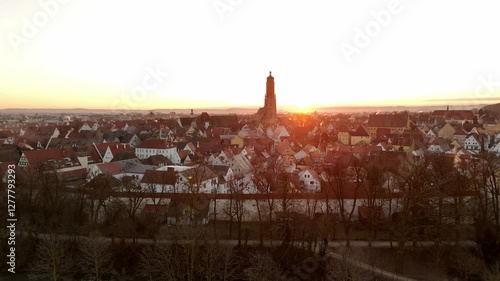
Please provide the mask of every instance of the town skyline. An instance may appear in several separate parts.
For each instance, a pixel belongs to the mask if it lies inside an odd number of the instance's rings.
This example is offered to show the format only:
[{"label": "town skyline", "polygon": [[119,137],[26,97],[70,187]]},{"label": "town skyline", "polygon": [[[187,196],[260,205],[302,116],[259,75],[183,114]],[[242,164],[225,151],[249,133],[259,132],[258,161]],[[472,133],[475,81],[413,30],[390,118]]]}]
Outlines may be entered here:
[{"label": "town skyline", "polygon": [[[319,2],[314,5],[278,2],[265,4],[217,0],[203,4],[151,2],[139,7],[131,3],[111,2],[107,3],[51,0],[39,3],[28,1],[5,2],[1,4],[0,38],[0,93],[3,98],[0,108],[71,108],[144,110],[160,108],[224,108],[261,106],[265,91],[263,83],[266,73],[271,70],[275,75],[278,107],[304,111],[320,106],[472,105],[499,102],[500,44],[494,37],[497,22],[494,12],[498,4],[493,1],[481,1],[476,4],[459,4],[449,1],[434,3],[403,1],[379,1],[360,4]],[[121,13],[113,13],[117,7]]]}]

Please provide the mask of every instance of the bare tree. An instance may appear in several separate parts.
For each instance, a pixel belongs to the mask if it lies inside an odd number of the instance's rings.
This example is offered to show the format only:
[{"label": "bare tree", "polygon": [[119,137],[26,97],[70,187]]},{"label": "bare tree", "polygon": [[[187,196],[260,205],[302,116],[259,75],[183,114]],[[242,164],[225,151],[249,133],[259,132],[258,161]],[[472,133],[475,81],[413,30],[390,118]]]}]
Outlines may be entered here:
[{"label": "bare tree", "polygon": [[346,246],[350,248],[350,232],[352,220],[356,206],[358,195],[365,180],[365,171],[358,160],[353,160],[350,166],[339,164],[331,166],[325,166],[323,175],[327,191],[326,191],[334,196],[337,205],[338,211],[344,231],[346,242]]},{"label": "bare tree", "polygon": [[150,245],[145,245],[142,249],[139,262],[139,275],[151,281],[156,280],[165,280],[169,281],[182,280],[184,279],[183,269],[181,265],[182,260],[178,257],[176,257],[178,247],[170,246],[163,242],[156,242]]},{"label": "bare tree", "polygon": [[64,276],[69,273],[73,266],[71,263],[72,259],[71,255],[68,254],[66,245],[59,235],[53,234],[40,240],[38,245],[37,245],[35,257],[33,260],[34,263],[31,268],[31,271],[35,273],[34,278],[47,278],[54,281],[63,280]]},{"label": "bare tree", "polygon": [[498,180],[498,170],[500,166],[498,158],[492,154],[481,154],[467,163],[468,173],[472,183],[473,188],[476,193],[476,198],[473,210],[474,212],[474,224],[476,237],[475,239],[481,248],[483,257],[487,265],[492,265],[497,261],[500,251],[500,207],[499,203],[500,195],[500,186]]},{"label": "bare tree", "polygon": [[118,191],[122,198],[113,198],[115,204],[125,211],[128,216],[128,220],[129,232],[131,234],[134,244],[136,241],[137,229],[137,214],[138,210],[142,207],[142,204],[145,198],[146,190],[142,189],[138,184],[138,183],[127,178],[122,179],[123,184]]},{"label": "bare tree", "polygon": [[251,281],[272,281],[280,279],[281,271],[279,266],[268,253],[259,253],[253,254],[250,258],[250,265],[245,271],[246,280]]},{"label": "bare tree", "polygon": [[362,200],[363,204],[367,209],[366,223],[368,227],[369,236],[368,240],[368,244],[371,248],[372,242],[377,236],[377,231],[379,226],[382,221],[383,211],[384,204],[386,203],[384,198],[385,194],[384,190],[382,188],[384,177],[384,173],[383,169],[378,161],[376,162],[372,162],[366,166],[367,174],[366,184],[362,184],[366,197],[366,198]]},{"label": "bare tree", "polygon": [[144,218],[144,222],[147,230],[150,236],[155,239],[161,225],[164,221],[165,215],[165,209],[167,205],[167,202],[163,195],[175,190],[177,181],[177,172],[169,170],[165,172],[161,171],[151,171],[143,177],[147,176],[146,180],[148,183],[145,187],[145,195],[149,200],[145,199],[150,207],[145,213],[143,210]]},{"label": "bare tree", "polygon": [[94,177],[85,185],[90,195],[89,197],[90,205],[90,221],[91,227],[95,230],[97,230],[99,223],[99,219],[103,210],[106,206],[106,204],[110,199],[114,191],[118,189],[121,185],[121,182],[119,180],[108,174],[101,174]]},{"label": "bare tree", "polygon": [[399,258],[397,260],[396,268],[399,269],[402,265],[402,256],[405,249],[406,243],[410,238],[413,242],[415,248],[418,240],[423,238],[425,228],[435,223],[435,209],[431,200],[435,193],[431,185],[430,178],[428,174],[427,165],[425,162],[418,162],[412,163],[408,162],[404,162],[399,171],[400,180],[404,182],[403,195],[401,199],[401,209],[396,218],[397,224],[398,252]]},{"label": "bare tree", "polygon": [[[273,237],[270,226],[273,222],[273,214],[276,206],[275,202],[274,189],[274,181],[271,172],[266,169],[261,169],[256,171],[252,180],[257,189],[259,193],[265,194],[265,201],[264,206],[256,202],[257,205],[260,224],[261,226],[259,235],[261,240],[264,235],[262,230],[264,218],[267,212],[267,236],[270,240],[272,246],[273,242]],[[261,241],[261,246],[263,243]]]},{"label": "bare tree", "polygon": [[227,213],[231,216],[231,223],[233,218],[236,219],[238,240],[238,245],[241,245],[242,237],[242,226],[244,217],[248,212],[245,207],[245,201],[242,196],[248,188],[248,184],[244,183],[239,180],[234,180],[229,182],[229,188],[228,188],[230,195],[230,199]]},{"label": "bare tree", "polygon": [[102,280],[103,274],[110,272],[111,268],[111,257],[110,253],[109,244],[104,238],[97,233],[93,232],[90,236],[85,238],[81,241],[80,250],[79,261],[80,267],[87,276],[93,280],[99,281]]}]

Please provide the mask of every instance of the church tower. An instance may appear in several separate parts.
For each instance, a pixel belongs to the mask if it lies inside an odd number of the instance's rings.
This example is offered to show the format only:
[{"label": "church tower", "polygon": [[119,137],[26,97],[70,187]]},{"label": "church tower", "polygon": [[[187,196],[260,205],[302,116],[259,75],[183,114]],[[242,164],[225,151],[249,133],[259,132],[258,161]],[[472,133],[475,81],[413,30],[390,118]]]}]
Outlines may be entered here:
[{"label": "church tower", "polygon": [[266,86],[266,92],[265,96],[264,107],[259,109],[257,113],[257,117],[263,125],[275,125],[277,122],[277,112],[275,88],[274,78],[271,72],[269,72],[269,76],[267,77]]},{"label": "church tower", "polygon": [[276,118],[277,111],[276,104],[276,98],[274,86],[274,76],[273,78],[272,73],[270,70],[268,78],[267,76],[266,89],[265,102],[264,106],[270,118],[272,117]]}]

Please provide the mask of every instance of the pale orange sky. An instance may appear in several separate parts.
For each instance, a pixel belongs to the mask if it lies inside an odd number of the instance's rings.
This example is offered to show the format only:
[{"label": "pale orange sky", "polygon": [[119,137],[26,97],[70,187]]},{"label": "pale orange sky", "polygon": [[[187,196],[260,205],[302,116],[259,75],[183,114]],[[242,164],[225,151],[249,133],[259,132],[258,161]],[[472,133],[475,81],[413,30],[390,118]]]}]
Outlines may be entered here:
[{"label": "pale orange sky", "polygon": [[231,107],[262,106],[265,92],[265,81],[270,69],[275,77],[278,106],[302,109],[319,106],[396,105],[421,104],[471,104],[488,103],[500,95],[500,41],[496,35],[500,20],[497,14],[500,3],[486,0],[462,3],[454,1],[378,1],[334,2],[325,0],[312,3],[304,1],[245,1],[211,0],[200,3],[187,1],[147,1],[45,0],[40,1],[10,0],[0,2],[0,108],[125,108],[134,109]]}]

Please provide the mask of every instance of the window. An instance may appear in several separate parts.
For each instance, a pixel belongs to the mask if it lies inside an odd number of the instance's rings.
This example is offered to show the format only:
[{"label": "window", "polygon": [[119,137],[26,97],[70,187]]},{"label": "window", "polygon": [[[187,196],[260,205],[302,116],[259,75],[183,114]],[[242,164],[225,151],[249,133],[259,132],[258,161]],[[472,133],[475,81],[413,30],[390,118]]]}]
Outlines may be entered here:
[{"label": "window", "polygon": [[310,181],[310,184],[313,185],[316,183],[314,181]]}]

